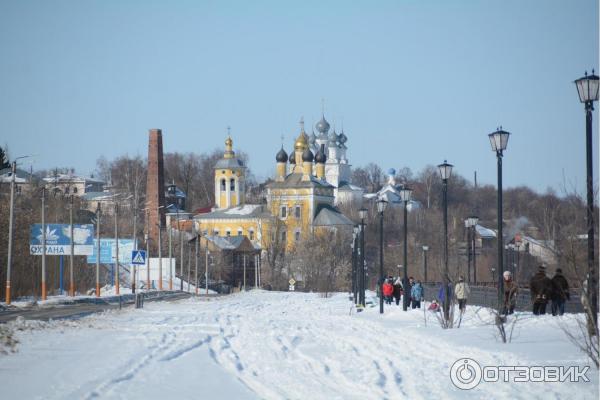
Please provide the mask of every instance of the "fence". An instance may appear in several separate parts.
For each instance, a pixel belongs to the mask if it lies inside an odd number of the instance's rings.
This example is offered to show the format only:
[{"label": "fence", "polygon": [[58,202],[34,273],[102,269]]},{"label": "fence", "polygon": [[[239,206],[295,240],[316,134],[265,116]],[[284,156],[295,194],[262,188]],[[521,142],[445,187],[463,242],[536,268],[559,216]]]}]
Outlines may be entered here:
[{"label": "fence", "polygon": [[[468,304],[473,305],[494,308],[498,306],[498,300],[497,287],[487,286],[481,286],[470,286],[470,295],[468,299]],[[532,311],[532,305],[530,291],[528,288],[518,288],[515,310],[519,311]],[[580,313],[584,312],[579,293],[571,293],[570,299],[565,304],[565,312],[570,313]],[[442,283],[423,283],[425,300],[430,301],[434,299],[441,300],[437,298]],[[454,289],[454,285],[452,285],[452,292]]]}]

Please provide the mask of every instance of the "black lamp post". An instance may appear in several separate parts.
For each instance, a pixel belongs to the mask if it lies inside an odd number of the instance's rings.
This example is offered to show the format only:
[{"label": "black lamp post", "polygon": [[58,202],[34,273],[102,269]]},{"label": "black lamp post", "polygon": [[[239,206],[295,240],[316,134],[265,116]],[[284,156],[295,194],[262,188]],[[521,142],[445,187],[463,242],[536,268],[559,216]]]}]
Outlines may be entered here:
[{"label": "black lamp post", "polygon": [[450,179],[453,166],[446,161],[438,166],[443,185],[443,210],[444,232],[444,275],[442,280],[444,287],[444,317],[447,322],[449,319],[449,310],[450,294],[448,289],[449,287],[448,253],[448,240],[447,217],[447,188],[448,180]]},{"label": "black lamp post", "polygon": [[[469,246],[472,252],[472,259],[473,283],[476,284],[477,280],[476,275],[477,277],[476,270],[476,227],[478,223],[479,219],[477,216],[469,216],[467,219],[467,224],[470,231],[470,244]],[[469,280],[471,279],[469,274]]]},{"label": "black lamp post", "polygon": [[359,303],[358,302],[357,295],[358,291],[357,276],[357,268],[358,240],[358,236],[359,230],[358,226],[354,226],[353,229],[352,253],[352,292],[353,296],[352,298],[355,304]]},{"label": "black lamp post", "polygon": [[575,82],[580,100],[585,105],[586,123],[586,150],[587,190],[587,224],[588,232],[587,236],[588,252],[588,271],[587,292],[588,302],[590,309],[587,313],[588,331],[591,335],[597,335],[598,329],[597,321],[598,305],[597,282],[594,269],[594,198],[593,187],[592,122],[593,103],[598,100],[599,94],[599,77],[594,74],[594,69],[591,76],[586,74]]},{"label": "black lamp post", "polygon": [[361,220],[360,227],[360,245],[359,250],[360,254],[358,262],[359,262],[359,266],[358,271],[359,275],[360,297],[359,303],[363,308],[366,302],[365,295],[366,278],[365,273],[365,256],[364,254],[365,250],[364,246],[365,240],[364,236],[365,224],[365,220],[367,216],[368,210],[364,207],[359,210],[359,216]]},{"label": "black lamp post", "polygon": [[412,194],[412,190],[408,186],[404,186],[400,191],[400,197],[403,203],[404,230],[403,231],[403,263],[404,267],[403,282],[404,293],[403,300],[403,311],[407,311],[410,299],[410,287],[408,277],[407,249],[407,206],[411,199]]},{"label": "black lamp post", "polygon": [[429,250],[429,246],[425,245],[422,246],[423,252],[423,274],[424,282],[427,282],[428,280],[427,267],[427,251]]},{"label": "black lamp post", "polygon": [[379,237],[380,241],[379,245],[379,253],[380,257],[379,262],[380,288],[380,314],[383,314],[384,310],[383,291],[384,276],[383,269],[383,258],[384,260],[383,251],[383,216],[388,202],[384,198],[380,198],[376,203],[380,221],[380,233]]},{"label": "black lamp post", "polygon": [[503,235],[502,230],[503,226],[502,207],[502,162],[503,152],[506,148],[510,133],[499,127],[496,131],[488,135],[491,144],[492,150],[496,152],[497,160],[498,191],[497,198],[497,216],[498,220],[497,225],[497,244],[498,242],[497,267],[498,297],[498,307],[501,308],[503,303],[503,280],[502,276],[503,260]]}]

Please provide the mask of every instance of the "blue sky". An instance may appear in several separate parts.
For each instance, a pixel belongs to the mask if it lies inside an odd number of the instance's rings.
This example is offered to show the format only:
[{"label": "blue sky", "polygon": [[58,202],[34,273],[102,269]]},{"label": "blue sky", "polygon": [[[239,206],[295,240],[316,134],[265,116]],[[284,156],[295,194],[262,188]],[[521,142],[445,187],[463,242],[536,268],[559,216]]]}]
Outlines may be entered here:
[{"label": "blue sky", "polygon": [[[415,170],[447,160],[469,180],[477,170],[479,182],[495,184],[497,165],[486,135],[501,125],[512,134],[504,160],[504,187],[527,185],[542,193],[549,186],[559,190],[564,180],[582,194],[585,189],[585,115],[572,81],[598,65],[598,4],[592,0],[403,1],[14,1],[0,0],[0,144],[8,144],[12,156],[35,153],[34,169],[71,165],[85,175],[94,169],[97,157],[113,158],[124,153],[146,155],[148,128],[162,128],[165,152],[206,152],[222,146],[230,125],[235,147],[250,153],[250,167],[263,179],[274,170],[274,158],[284,134],[286,151],[291,149],[301,115],[309,125],[319,119],[324,97],[326,118],[339,129],[344,124],[351,163],[358,167],[374,161],[386,169],[407,166]],[[597,129],[595,129],[595,174],[597,170]]]}]

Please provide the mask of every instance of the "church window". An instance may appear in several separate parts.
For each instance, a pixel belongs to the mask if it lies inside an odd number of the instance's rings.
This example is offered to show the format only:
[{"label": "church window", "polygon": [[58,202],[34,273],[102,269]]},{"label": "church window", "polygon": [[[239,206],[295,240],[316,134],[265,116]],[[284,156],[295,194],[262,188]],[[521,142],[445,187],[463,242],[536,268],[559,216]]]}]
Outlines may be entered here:
[{"label": "church window", "polygon": [[284,219],[287,217],[287,207],[285,206],[281,206],[280,212],[280,216],[283,220]]},{"label": "church window", "polygon": [[300,219],[301,217],[301,209],[300,205],[296,205],[295,208],[295,218]]},{"label": "church window", "polygon": [[227,237],[230,237],[231,235],[231,230],[229,229],[227,229],[226,234]]},{"label": "church window", "polygon": [[238,236],[242,236],[243,234],[243,232],[242,228],[238,228],[237,234]]},{"label": "church window", "polygon": [[298,242],[299,242],[301,237],[301,233],[300,230],[296,230],[295,233],[295,241]]},{"label": "church window", "polygon": [[230,191],[235,191],[235,181],[232,177],[232,179],[230,179]]},{"label": "church window", "polygon": [[226,189],[226,181],[227,180],[223,179],[221,181],[221,191],[225,191]]},{"label": "church window", "polygon": [[287,238],[287,234],[286,230],[282,230],[281,233],[281,240],[284,244],[285,243]]},{"label": "church window", "polygon": [[249,238],[250,240],[254,240],[254,232],[251,228],[248,232]]},{"label": "church window", "polygon": [[217,229],[213,229],[213,235],[215,236],[219,236],[219,230]]},{"label": "church window", "polygon": [[78,192],[78,188],[76,186],[75,188],[74,186],[73,191],[74,194]]}]

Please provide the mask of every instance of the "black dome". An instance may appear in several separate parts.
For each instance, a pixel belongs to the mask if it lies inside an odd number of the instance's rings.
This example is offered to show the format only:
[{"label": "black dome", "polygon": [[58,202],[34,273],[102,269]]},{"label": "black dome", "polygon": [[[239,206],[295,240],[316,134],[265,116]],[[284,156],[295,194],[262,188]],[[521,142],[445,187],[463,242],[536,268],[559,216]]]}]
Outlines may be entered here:
[{"label": "black dome", "polygon": [[315,162],[318,163],[324,164],[325,163],[327,158],[326,157],[324,150],[324,144],[322,144],[317,153],[315,157]]},{"label": "black dome", "polygon": [[296,164],[295,157],[295,153],[293,150],[290,154],[289,159],[290,164]]},{"label": "black dome", "polygon": [[302,156],[302,161],[305,162],[311,162],[315,159],[311,150],[307,148],[303,153]]},{"label": "black dome", "polygon": [[276,157],[276,161],[279,163],[286,163],[288,160],[288,156],[286,152],[285,152],[283,148],[281,148],[281,150],[277,153]]}]

